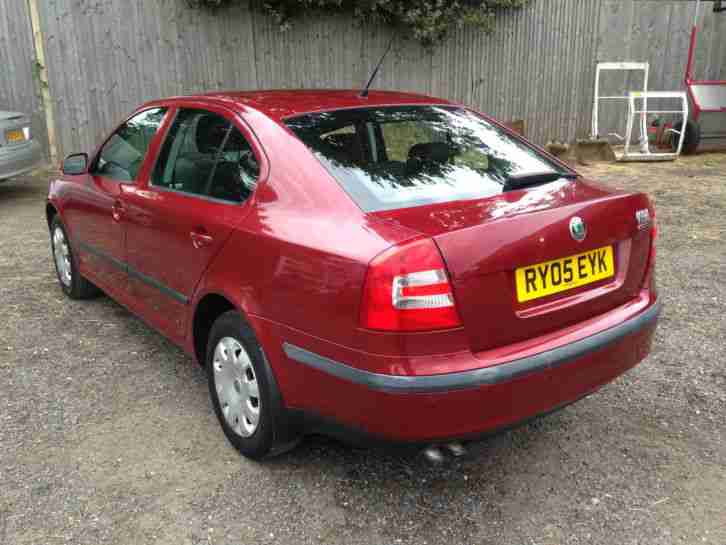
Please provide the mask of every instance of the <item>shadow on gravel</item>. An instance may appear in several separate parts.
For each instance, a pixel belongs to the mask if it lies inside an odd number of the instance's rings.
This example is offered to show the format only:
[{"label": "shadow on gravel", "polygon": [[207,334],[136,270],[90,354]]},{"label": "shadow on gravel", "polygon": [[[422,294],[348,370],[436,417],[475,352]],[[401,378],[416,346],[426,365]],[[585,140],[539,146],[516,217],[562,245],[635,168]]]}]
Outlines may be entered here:
[{"label": "shadow on gravel", "polygon": [[[480,529],[475,521],[478,515],[497,517],[510,506],[515,513],[530,501],[541,503],[548,494],[532,500],[538,493],[558,487],[558,473],[562,470],[563,457],[554,434],[567,429],[567,422],[557,414],[513,430],[468,445],[469,452],[461,458],[449,458],[442,464],[434,465],[415,453],[403,454],[381,450],[366,450],[353,448],[328,438],[317,436],[308,437],[293,451],[265,463],[259,469],[271,475],[274,486],[289,489],[292,482],[305,487],[309,478],[315,481],[325,475],[335,481],[332,493],[334,504],[346,514],[343,527],[357,524],[358,517],[370,517],[371,510],[389,522],[397,522],[391,526],[384,524],[380,531],[391,540],[413,534],[432,537],[454,533],[465,539],[461,542],[473,542]],[[364,523],[357,531],[365,531]],[[452,509],[456,514],[452,519]]]},{"label": "shadow on gravel", "polygon": [[486,465],[497,466],[515,452],[521,465],[538,464],[538,458],[548,446],[547,432],[564,426],[559,414],[552,414],[508,431],[504,431],[465,445],[467,450],[465,455],[458,457],[445,453],[445,460],[438,464],[430,462],[423,456],[420,448],[362,448],[350,445],[334,438],[318,435],[306,436],[296,448],[282,455],[264,462],[267,466],[283,472],[296,467],[305,467],[309,470],[324,472],[336,467],[343,469],[351,485],[358,483],[367,486],[389,486],[392,480],[409,480],[421,477],[439,478],[454,474],[460,474],[468,467]]}]

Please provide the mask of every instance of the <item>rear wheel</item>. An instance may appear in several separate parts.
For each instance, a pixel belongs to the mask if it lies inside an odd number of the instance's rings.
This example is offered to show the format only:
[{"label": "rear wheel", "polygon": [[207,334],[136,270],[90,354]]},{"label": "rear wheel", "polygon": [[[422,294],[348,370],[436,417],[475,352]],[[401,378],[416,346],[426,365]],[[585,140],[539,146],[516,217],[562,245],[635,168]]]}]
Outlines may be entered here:
[{"label": "rear wheel", "polygon": [[78,264],[69,241],[66,230],[57,214],[53,219],[50,226],[51,246],[57,276],[62,290],[69,297],[73,299],[84,299],[92,297],[98,294],[99,290],[90,282],[81,275],[78,268]]},{"label": "rear wheel", "polygon": [[[694,121],[688,120],[685,123],[685,134],[682,151],[683,154],[694,154],[700,144],[701,134],[700,125]],[[673,132],[671,135],[671,145],[674,151],[677,150],[680,137],[680,135]],[[679,126],[678,124],[676,130],[680,131],[684,129],[682,120]]]},{"label": "rear wheel", "polygon": [[213,324],[207,344],[206,364],[210,396],[218,420],[229,442],[245,456],[257,460],[272,454],[277,454],[294,445],[294,440],[282,446],[276,445],[276,438],[280,434],[281,400],[271,369],[253,332],[237,311],[230,311],[221,315]]}]

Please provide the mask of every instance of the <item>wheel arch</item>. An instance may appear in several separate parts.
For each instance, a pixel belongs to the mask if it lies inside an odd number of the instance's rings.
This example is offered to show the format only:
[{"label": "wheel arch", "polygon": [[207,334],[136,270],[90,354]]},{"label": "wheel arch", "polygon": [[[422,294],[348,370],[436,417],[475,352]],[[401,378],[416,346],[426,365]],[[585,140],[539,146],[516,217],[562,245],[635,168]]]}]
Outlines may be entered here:
[{"label": "wheel arch", "polygon": [[233,310],[238,311],[244,318],[244,314],[232,300],[226,296],[219,293],[211,292],[203,295],[196,304],[193,314],[191,328],[192,342],[193,352],[198,364],[203,367],[205,366],[207,343],[212,326],[215,320],[224,313]]},{"label": "wheel arch", "polygon": [[59,214],[58,210],[52,202],[48,201],[45,208],[46,218],[48,227],[50,227],[55,216]]},{"label": "wheel arch", "polygon": [[271,455],[276,455],[286,451],[296,445],[300,436],[300,425],[296,422],[290,421],[274,370],[266,355],[260,339],[258,333],[244,311],[227,296],[217,292],[210,292],[201,296],[195,308],[192,320],[192,342],[194,354],[198,364],[206,368],[206,353],[207,345],[212,326],[216,319],[226,312],[233,311],[238,312],[243,320],[248,326],[258,341],[262,357],[265,362],[264,369],[268,382],[273,385],[272,416],[275,421],[275,427],[274,444],[271,451]]}]

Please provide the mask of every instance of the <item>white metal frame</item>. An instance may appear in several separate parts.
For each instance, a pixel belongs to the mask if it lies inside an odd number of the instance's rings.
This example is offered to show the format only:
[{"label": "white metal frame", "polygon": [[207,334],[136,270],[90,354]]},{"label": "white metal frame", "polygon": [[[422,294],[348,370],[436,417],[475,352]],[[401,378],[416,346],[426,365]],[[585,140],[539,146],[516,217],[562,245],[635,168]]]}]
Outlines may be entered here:
[{"label": "white metal frame", "polygon": [[[679,142],[675,152],[651,152],[648,143],[646,131],[645,145],[641,145],[641,151],[632,153],[629,151],[635,115],[641,118],[641,132],[648,114],[679,114],[684,122],[688,119],[689,109],[687,93],[680,91],[648,91],[647,93],[635,92],[628,92],[628,115],[623,156],[617,157],[618,161],[648,161],[673,160],[681,154],[685,136],[685,130],[668,129],[669,131],[679,135]],[[681,99],[681,110],[647,110],[647,101],[649,99]],[[636,100],[643,100],[643,109],[637,110]]]},{"label": "white metal frame", "polygon": [[[619,100],[624,101],[629,99],[628,94],[609,96],[599,96],[601,71],[642,71],[644,74],[643,94],[644,92],[644,110],[647,110],[647,102],[649,71],[649,63],[645,62],[601,62],[596,64],[596,70],[594,94],[594,102],[592,116],[591,138],[595,139],[599,138],[599,109],[600,101],[605,100]],[[640,138],[642,147],[644,141],[647,145],[647,131],[645,113],[641,117],[641,122],[640,126],[641,132]],[[609,133],[622,140],[623,138],[615,133]]]}]

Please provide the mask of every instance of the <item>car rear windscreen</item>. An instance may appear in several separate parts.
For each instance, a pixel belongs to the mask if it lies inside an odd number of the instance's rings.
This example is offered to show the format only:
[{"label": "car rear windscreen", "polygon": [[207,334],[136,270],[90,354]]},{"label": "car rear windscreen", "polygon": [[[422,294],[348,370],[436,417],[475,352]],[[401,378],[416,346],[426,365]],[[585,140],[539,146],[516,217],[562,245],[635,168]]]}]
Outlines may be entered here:
[{"label": "car rear windscreen", "polygon": [[363,210],[372,211],[395,209],[461,200],[479,199],[501,193],[510,178],[531,173],[565,173],[562,167],[472,111],[458,107],[424,105],[351,109],[307,114],[287,119],[286,124],[307,146]]}]

